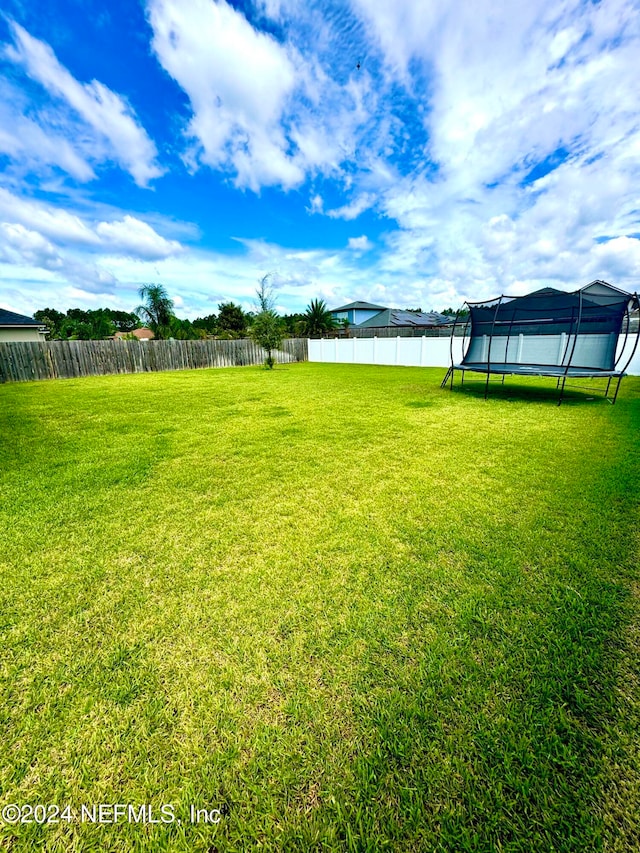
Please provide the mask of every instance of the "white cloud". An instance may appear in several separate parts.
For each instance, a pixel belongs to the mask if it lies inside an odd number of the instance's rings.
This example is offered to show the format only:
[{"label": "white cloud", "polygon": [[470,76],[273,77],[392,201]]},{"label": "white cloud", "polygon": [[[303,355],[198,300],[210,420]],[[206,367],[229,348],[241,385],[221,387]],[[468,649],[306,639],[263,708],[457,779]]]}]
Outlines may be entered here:
[{"label": "white cloud", "polygon": [[311,214],[318,213],[322,214],[324,211],[324,203],[322,198],[318,193],[312,197],[310,201],[310,205],[306,210]]},{"label": "white cloud", "polygon": [[[597,4],[583,4],[573,0],[544,0],[524,6],[501,0],[465,0],[457,4],[434,3],[426,4],[403,0],[390,4],[380,0],[353,0],[381,48],[390,72],[410,86],[417,100],[429,105],[425,121],[430,134],[428,153],[453,188],[473,187],[505,178],[515,169],[523,174],[561,145],[604,150],[633,124],[639,101],[633,73],[638,55],[638,18],[622,0],[610,0]],[[411,63],[421,69],[425,79],[408,74]],[[615,106],[609,92],[616,90]]]},{"label": "white cloud", "polygon": [[217,3],[199,0],[186,4],[172,0],[153,0],[149,5],[149,18],[154,32],[153,47],[161,64],[189,96],[193,111],[189,132],[201,145],[200,159],[210,166],[221,167],[230,162],[237,172],[239,184],[257,189],[260,185],[281,183],[285,188],[301,183],[303,172],[287,152],[287,142],[279,123],[288,98],[296,84],[296,68],[287,51],[270,36],[255,31],[244,17],[223,0]]},{"label": "white cloud", "polygon": [[88,292],[103,294],[112,293],[117,281],[109,271],[100,266],[59,251],[39,233],[31,230],[19,224],[0,222],[0,262],[7,265],[10,278],[18,278],[20,269],[36,270],[45,270],[53,274],[58,281],[65,281]]},{"label": "white cloud", "polygon": [[81,290],[92,294],[111,294],[115,292],[118,284],[118,278],[101,264],[88,263],[68,256],[64,261],[64,266],[60,271],[61,277]]},{"label": "white cloud", "polygon": [[348,243],[348,248],[353,250],[360,251],[365,251],[372,248],[373,244],[371,243],[366,235],[363,235],[359,237],[353,237],[349,238]]},{"label": "white cloud", "polygon": [[27,227],[33,234],[37,232],[61,246],[79,247],[95,251],[114,253],[147,260],[161,259],[182,252],[183,248],[178,241],[164,238],[145,222],[127,213],[120,220],[92,222],[82,219],[79,215],[44,203],[22,198],[0,187],[0,218]]},{"label": "white cloud", "polygon": [[630,277],[636,280],[635,288],[637,291],[637,280],[640,275],[640,239],[627,237],[618,237],[596,246],[592,254],[590,267],[593,272],[593,278],[604,278],[609,275],[613,281],[626,280]]},{"label": "white cloud", "polygon": [[[39,202],[21,198],[0,188],[0,291],[9,289],[12,282],[27,280],[25,294],[33,286],[32,281],[41,280],[41,302],[25,304],[19,299],[16,310],[36,310],[49,292],[70,293],[69,287],[90,299],[90,295],[108,294],[112,296],[127,283],[120,278],[119,271],[125,270],[130,278],[133,271],[145,270],[145,281],[157,280],[155,265],[184,251],[180,242],[162,237],[147,223],[129,214],[110,221],[87,220],[76,214]],[[52,298],[48,302],[59,305],[59,298]]]},{"label": "white cloud", "polygon": [[[352,74],[334,76],[336,52],[333,36],[340,20],[325,21],[313,9],[301,6],[287,8],[288,37],[282,41],[253,27],[243,14],[223,0],[194,0],[186,5],[178,0],[148,0],[148,17],[154,33],[152,45],[159,62],[189,97],[192,113],[186,133],[196,142],[185,158],[194,171],[201,163],[232,174],[237,186],[258,191],[263,186],[297,187],[309,176],[321,174],[348,181],[342,165],[356,159],[359,141],[369,136],[375,139],[374,150],[387,143],[387,133],[379,131],[378,93],[366,72],[355,79],[355,63],[349,63]],[[281,8],[270,4],[266,12],[279,17]]]},{"label": "white cloud", "polygon": [[[409,283],[422,273],[433,296],[482,298],[506,291],[549,284],[575,288],[598,276],[636,290],[637,241],[632,235],[640,230],[637,208],[640,142],[640,97],[635,81],[640,44],[640,19],[623,0],[605,0],[598,4],[545,0],[526,6],[492,1],[422,4],[408,0],[389,4],[381,0],[354,0],[354,5],[383,54],[385,79],[396,79],[412,93],[416,116],[421,105],[429,136],[424,169],[387,183],[378,182],[376,207],[398,223],[399,231],[390,231],[379,270],[394,271]],[[550,173],[530,185],[526,178],[535,167]],[[356,189],[362,186],[362,175],[355,176]]]},{"label": "white cloud", "polygon": [[20,94],[14,87],[0,83],[0,153],[7,155],[14,164],[20,164],[28,171],[42,171],[43,167],[56,166],[82,183],[95,178],[93,169],[84,156],[76,150],[70,142],[58,133],[52,123],[47,123],[46,129],[32,119],[26,116],[17,108],[17,104],[24,108]]},{"label": "white cloud", "polygon": [[167,240],[159,235],[153,228],[146,223],[129,215],[125,215],[122,220],[111,222],[99,222],[95,229],[97,235],[102,245],[106,248],[112,247],[119,252],[150,260],[169,257],[182,251],[182,246],[176,240]]},{"label": "white cloud", "polygon": [[[313,298],[323,298],[332,306],[359,299],[388,305],[414,307],[418,305],[435,307],[426,291],[427,280],[424,275],[415,274],[400,276],[392,269],[382,269],[374,260],[369,263],[358,260],[362,253],[347,247],[339,251],[309,250],[291,249],[260,240],[245,240],[244,244],[247,250],[246,258],[234,259],[238,269],[255,270],[272,269],[278,271],[278,294],[280,303],[287,306],[287,311],[300,310]],[[447,307],[450,301],[440,307]]]},{"label": "white cloud", "polygon": [[[393,74],[409,82],[410,78],[408,67],[412,57],[423,55],[425,44],[429,44],[439,27],[439,22],[446,10],[446,5],[436,2],[426,3],[409,0],[394,0],[393,4],[386,0],[352,0],[353,9],[363,18],[370,30],[373,40],[377,42],[382,52],[388,67]],[[458,19],[463,27],[464,16],[458,12]]]},{"label": "white cloud", "polygon": [[22,198],[5,190],[0,187],[0,217],[6,220],[21,224],[29,228],[36,230],[50,239],[65,244],[69,243],[88,246],[96,245],[98,241],[96,234],[82,221],[80,217],[63,209]]},{"label": "white cloud", "polygon": [[[80,83],[59,62],[49,45],[33,37],[23,28],[15,22],[10,22],[15,45],[5,47],[4,56],[12,62],[24,66],[30,77],[42,85],[53,95],[63,100],[108,143],[110,153],[117,162],[130,173],[138,185],[147,186],[150,181],[164,173],[156,162],[157,152],[156,147],[139,123],[132,108],[119,96],[97,80],[84,84]],[[95,153],[99,155],[100,142]],[[40,154],[46,156],[46,148]],[[79,170],[76,162],[75,171]]]},{"label": "white cloud", "polygon": [[373,194],[369,193],[362,193],[351,202],[341,207],[332,209],[327,211],[327,215],[332,218],[340,219],[344,219],[348,221],[355,219],[362,213],[374,204],[375,198]]},{"label": "white cloud", "polygon": [[62,265],[61,258],[53,245],[40,234],[26,228],[22,224],[0,222],[0,257],[4,262],[21,265],[25,264],[50,270],[59,269]]}]

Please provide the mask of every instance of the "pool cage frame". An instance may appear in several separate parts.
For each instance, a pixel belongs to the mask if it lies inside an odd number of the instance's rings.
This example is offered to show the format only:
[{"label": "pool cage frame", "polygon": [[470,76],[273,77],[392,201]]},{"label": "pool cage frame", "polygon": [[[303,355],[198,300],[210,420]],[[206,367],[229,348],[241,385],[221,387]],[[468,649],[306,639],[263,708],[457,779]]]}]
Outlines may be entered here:
[{"label": "pool cage frame", "polygon": [[[441,385],[443,389],[449,381],[452,391],[456,369],[461,372],[461,385],[464,384],[465,372],[486,373],[484,399],[488,398],[490,375],[500,375],[502,385],[506,375],[547,376],[557,378],[556,387],[559,391],[558,406],[563,402],[565,388],[571,387],[592,391],[602,391],[602,389],[566,383],[568,379],[589,378],[607,379],[603,397],[613,405],[616,401],[621,382],[637,350],[640,339],[640,316],[636,332],[631,332],[631,313],[640,309],[640,300],[637,293],[631,294],[614,287],[603,281],[597,280],[577,291],[568,293],[548,288],[520,297],[502,295],[494,299],[475,302],[466,301],[458,311],[454,321],[450,342],[450,365]],[[561,349],[553,363],[507,362],[513,328],[528,322],[540,325],[546,323],[562,328]],[[585,320],[585,314],[589,314],[586,322],[616,322],[616,314],[620,315],[614,344],[607,364],[598,367],[574,363],[578,343]],[[476,310],[494,307],[489,335],[482,336],[486,345],[486,360],[467,361],[478,335],[474,335],[474,317]],[[516,321],[518,300],[531,300],[536,298],[558,303],[563,316],[555,315],[553,308],[546,308],[541,318]],[[599,305],[584,295],[594,288],[602,293],[605,289],[611,292],[612,305],[624,306],[624,312],[607,310],[607,305]],[[461,348],[463,356],[459,364],[455,364],[454,343],[456,328],[464,323]],[[492,350],[496,337],[504,338],[506,325],[506,340],[504,345],[505,359],[492,361]],[[505,312],[508,319],[500,320],[500,307],[515,304],[514,308]],[[631,350],[623,366],[618,369],[631,341]],[[468,315],[463,322],[460,317],[468,307]],[[582,330],[582,338],[586,339],[590,333]],[[527,306],[525,313],[530,314],[535,310]],[[622,347],[618,347],[621,335],[624,335]],[[544,338],[544,332],[536,336],[539,340]],[[608,396],[614,382],[613,396]],[[570,307],[570,316],[566,316]]]}]

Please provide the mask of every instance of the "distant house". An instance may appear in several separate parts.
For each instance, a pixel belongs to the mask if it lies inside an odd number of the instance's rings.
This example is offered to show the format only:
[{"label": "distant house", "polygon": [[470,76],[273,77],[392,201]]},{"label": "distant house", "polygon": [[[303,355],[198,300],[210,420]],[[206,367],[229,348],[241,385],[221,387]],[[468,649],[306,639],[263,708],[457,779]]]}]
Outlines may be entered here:
[{"label": "distant house", "polygon": [[20,342],[41,341],[45,340],[47,332],[46,326],[38,322],[33,318],[0,308],[0,342]]},{"label": "distant house", "polygon": [[332,310],[330,312],[336,322],[347,320],[350,325],[358,326],[375,316],[381,312],[386,310],[384,306],[380,306],[365,302],[360,301],[356,301]]},{"label": "distant house", "polygon": [[154,333],[148,328],[139,328],[127,333],[121,332],[116,332],[114,338],[119,339],[133,335],[140,341],[153,340],[155,337]]},{"label": "distant house", "polygon": [[337,322],[346,319],[350,325],[359,328],[388,328],[392,327],[415,328],[431,328],[451,323],[451,318],[436,312],[422,312],[388,308],[364,302],[353,302],[339,308],[334,309],[330,312]]}]

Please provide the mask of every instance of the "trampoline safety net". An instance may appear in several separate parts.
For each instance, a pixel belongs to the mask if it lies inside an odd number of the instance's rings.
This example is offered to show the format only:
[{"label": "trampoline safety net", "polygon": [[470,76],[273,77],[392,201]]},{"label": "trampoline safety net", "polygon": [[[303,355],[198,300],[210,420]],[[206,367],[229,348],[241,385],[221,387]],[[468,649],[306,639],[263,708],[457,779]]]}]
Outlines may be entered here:
[{"label": "trampoline safety net", "polygon": [[[464,356],[459,364],[455,364],[453,354],[453,335],[451,341],[451,365],[442,385],[450,379],[452,388],[455,370],[468,371],[486,373],[485,398],[487,394],[490,374],[557,376],[561,403],[567,378],[602,377],[607,379],[605,394],[607,400],[612,379],[617,379],[611,403],[615,402],[621,379],[637,348],[640,329],[630,335],[630,314],[639,307],[638,295],[627,293],[598,280],[577,291],[569,293],[548,287],[520,297],[503,296],[482,302],[465,302],[468,312],[463,343]],[[624,337],[621,350],[618,345],[622,333]],[[470,336],[464,352],[468,332]],[[459,311],[454,326],[458,325]]]}]

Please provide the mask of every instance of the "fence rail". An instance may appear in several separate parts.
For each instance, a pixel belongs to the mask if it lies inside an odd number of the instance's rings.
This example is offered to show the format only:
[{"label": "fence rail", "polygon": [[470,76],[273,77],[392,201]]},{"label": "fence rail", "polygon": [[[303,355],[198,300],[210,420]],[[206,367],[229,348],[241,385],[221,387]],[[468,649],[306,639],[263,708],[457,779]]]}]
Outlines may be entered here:
[{"label": "fence rail", "polygon": [[[70,378],[99,375],[263,364],[267,353],[252,340],[238,340],[218,340],[184,341],[180,340],[139,342],[122,340],[80,341],[0,342],[0,382],[28,381],[41,379]],[[308,360],[307,339],[286,339],[274,356],[277,364]]]}]

